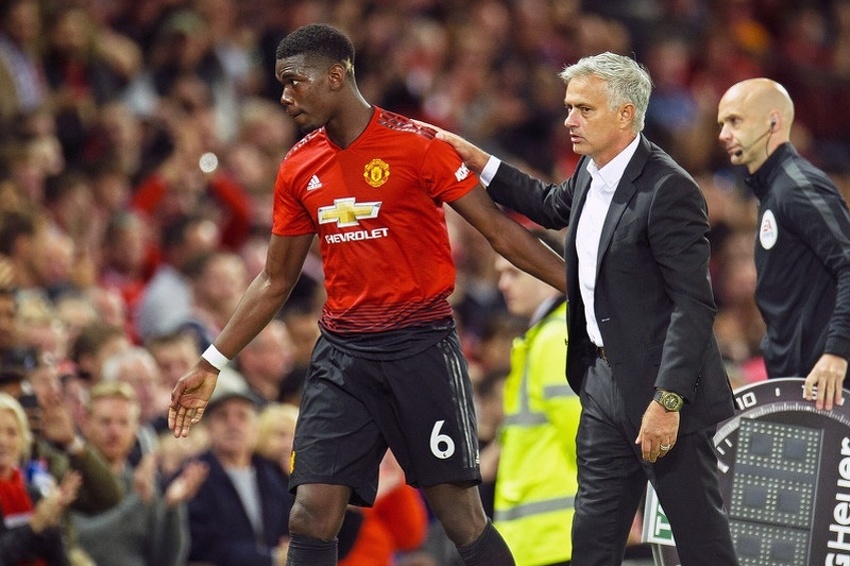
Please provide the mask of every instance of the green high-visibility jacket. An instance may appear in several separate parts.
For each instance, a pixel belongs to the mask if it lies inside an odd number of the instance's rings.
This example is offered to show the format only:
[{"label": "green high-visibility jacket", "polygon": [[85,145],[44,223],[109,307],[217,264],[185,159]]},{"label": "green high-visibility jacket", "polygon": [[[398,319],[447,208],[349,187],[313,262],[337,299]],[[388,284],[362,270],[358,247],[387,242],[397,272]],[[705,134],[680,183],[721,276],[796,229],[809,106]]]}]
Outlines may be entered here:
[{"label": "green high-visibility jacket", "polygon": [[571,559],[571,528],[577,484],[575,439],[580,415],[580,398],[570,389],[565,374],[566,340],[566,303],[562,301],[551,310],[522,337],[515,339],[511,355],[511,371],[505,383],[504,396],[504,420],[499,437],[501,452],[497,471],[494,510],[494,523],[510,547],[518,566],[541,566]]}]

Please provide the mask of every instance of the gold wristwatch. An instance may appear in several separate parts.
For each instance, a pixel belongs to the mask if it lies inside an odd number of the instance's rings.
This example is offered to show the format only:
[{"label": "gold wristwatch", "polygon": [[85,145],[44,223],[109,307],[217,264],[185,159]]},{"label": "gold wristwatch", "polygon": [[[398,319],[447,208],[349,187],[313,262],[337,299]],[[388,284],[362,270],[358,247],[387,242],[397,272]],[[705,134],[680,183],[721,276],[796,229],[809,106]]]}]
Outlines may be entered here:
[{"label": "gold wristwatch", "polygon": [[685,402],[681,396],[673,392],[668,391],[656,390],[653,399],[661,405],[666,411],[670,412],[679,411]]}]

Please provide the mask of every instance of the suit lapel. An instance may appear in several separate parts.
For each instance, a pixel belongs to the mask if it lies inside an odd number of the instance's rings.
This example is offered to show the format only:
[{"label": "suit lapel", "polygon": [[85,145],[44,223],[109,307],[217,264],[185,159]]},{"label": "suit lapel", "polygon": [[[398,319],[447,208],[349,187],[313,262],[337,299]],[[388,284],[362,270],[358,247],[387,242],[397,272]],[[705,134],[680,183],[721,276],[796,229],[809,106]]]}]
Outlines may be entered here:
[{"label": "suit lapel", "polygon": [[644,169],[650,150],[647,140],[641,134],[641,139],[636,151],[626,168],[613,196],[612,201],[605,219],[600,237],[599,250],[596,269],[598,277],[601,265],[609,247],[616,228],[634,195],[637,189],[634,181]]},{"label": "suit lapel", "polygon": [[574,197],[574,205],[571,210],[567,235],[565,242],[565,257],[568,280],[568,298],[573,307],[568,310],[568,319],[572,319],[576,312],[576,305],[580,305],[580,295],[578,281],[578,258],[575,244],[577,232],[579,215],[585,204],[592,179],[586,169],[587,159],[583,156],[577,165],[575,181],[576,193]]}]

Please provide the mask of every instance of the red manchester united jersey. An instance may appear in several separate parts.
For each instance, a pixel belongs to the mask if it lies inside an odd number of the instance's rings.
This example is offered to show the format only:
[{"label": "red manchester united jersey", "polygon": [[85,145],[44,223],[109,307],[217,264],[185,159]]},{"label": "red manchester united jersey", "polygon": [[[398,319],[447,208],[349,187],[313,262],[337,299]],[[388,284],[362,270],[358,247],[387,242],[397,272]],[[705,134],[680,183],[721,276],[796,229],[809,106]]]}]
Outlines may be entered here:
[{"label": "red manchester united jersey", "polygon": [[448,144],[434,138],[434,131],[423,127],[402,116],[377,108],[365,131],[344,150],[329,141],[324,129],[313,131],[291,149],[280,166],[275,187],[273,233],[281,237],[318,233],[323,261],[327,299],[320,324],[335,333],[374,332],[413,326],[448,318],[452,314],[447,299],[454,286],[455,275],[442,203],[456,200],[469,192],[479,182]]}]

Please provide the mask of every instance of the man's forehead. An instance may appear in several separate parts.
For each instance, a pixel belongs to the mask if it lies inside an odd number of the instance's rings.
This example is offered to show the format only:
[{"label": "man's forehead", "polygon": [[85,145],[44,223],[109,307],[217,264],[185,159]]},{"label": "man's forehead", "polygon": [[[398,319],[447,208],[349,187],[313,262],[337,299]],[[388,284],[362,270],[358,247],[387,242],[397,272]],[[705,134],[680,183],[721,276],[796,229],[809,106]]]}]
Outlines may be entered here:
[{"label": "man's forehead", "polygon": [[584,98],[607,94],[606,81],[595,75],[589,74],[587,75],[581,75],[574,77],[566,84],[565,97],[567,99],[579,97]]},{"label": "man's forehead", "polygon": [[297,54],[276,60],[276,68],[279,74],[305,74],[321,69],[320,58],[306,54]]},{"label": "man's forehead", "polygon": [[720,117],[731,115],[740,115],[746,112],[751,105],[752,100],[752,96],[745,90],[738,88],[727,92],[721,99],[718,108],[718,113]]}]

